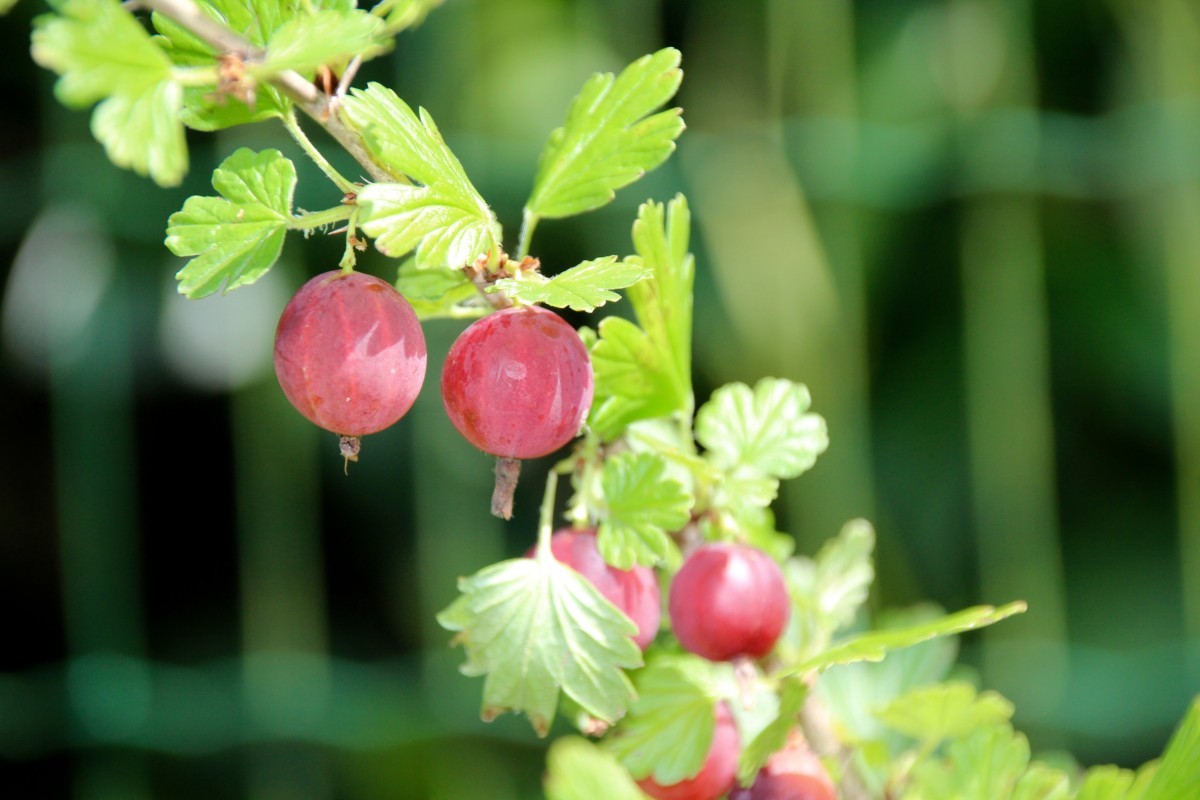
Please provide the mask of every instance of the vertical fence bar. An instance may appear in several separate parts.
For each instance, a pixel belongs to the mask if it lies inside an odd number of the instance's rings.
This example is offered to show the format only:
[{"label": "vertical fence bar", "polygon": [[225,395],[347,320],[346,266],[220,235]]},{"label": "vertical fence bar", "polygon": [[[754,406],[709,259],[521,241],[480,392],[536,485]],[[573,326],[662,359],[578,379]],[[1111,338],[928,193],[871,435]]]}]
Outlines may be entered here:
[{"label": "vertical fence bar", "polygon": [[[960,231],[966,401],[972,498],[982,593],[989,602],[1027,599],[1031,611],[1022,618],[984,633],[982,641],[984,682],[1012,699],[1017,708],[1037,708],[1042,719],[1060,717],[1066,677],[1065,646],[1031,649],[1029,645],[1063,645],[1066,635],[1064,580],[1058,537],[1054,439],[1049,381],[1049,330],[1041,235],[1036,196],[1012,193],[976,195],[963,202]],[[960,2],[958,10],[981,15],[947,28],[951,52],[968,60],[991,44],[971,37],[1003,37],[1004,64],[992,86],[960,86],[963,93],[950,96],[966,132],[976,112],[1009,107],[1031,111],[1036,103],[1035,70],[1031,54],[1030,11],[1026,2],[991,1],[985,4]],[[1025,157],[1005,170],[1037,170],[1038,133],[1035,114],[1027,113],[1006,135],[1020,137],[1020,148],[1004,147],[1006,153],[1019,152]],[[998,168],[987,163],[996,149],[985,139],[967,143],[964,156],[966,170]],[[960,74],[970,66],[952,61],[947,66]],[[1039,744],[1054,743],[1052,731],[1043,731]]]}]

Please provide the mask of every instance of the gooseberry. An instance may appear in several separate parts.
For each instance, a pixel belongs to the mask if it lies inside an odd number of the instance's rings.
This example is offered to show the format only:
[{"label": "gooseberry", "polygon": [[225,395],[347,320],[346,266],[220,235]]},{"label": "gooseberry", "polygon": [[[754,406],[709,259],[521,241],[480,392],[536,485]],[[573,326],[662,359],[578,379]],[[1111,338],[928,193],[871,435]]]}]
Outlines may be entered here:
[{"label": "gooseberry", "polygon": [[683,647],[693,653],[714,661],[727,661],[742,657],[761,658],[772,650],[787,624],[790,613],[790,600],[782,572],[778,564],[763,552],[751,547],[730,543],[710,543],[700,547],[690,554],[672,581],[669,597],[668,609],[673,631]]},{"label": "gooseberry", "polygon": [[551,551],[555,559],[577,571],[596,587],[602,595],[633,620],[639,630],[633,641],[644,651],[658,632],[661,611],[659,585],[653,569],[643,566],[635,566],[628,570],[619,569],[606,563],[597,549],[595,530],[562,529],[554,533],[551,540]]},{"label": "gooseberry", "polygon": [[442,395],[447,414],[458,431],[480,450],[502,458],[529,459],[544,456],[563,446],[577,435],[592,401],[593,379],[588,352],[574,329],[555,313],[537,306],[508,307],[474,322],[456,339],[447,356],[442,377]]},{"label": "gooseberry", "polygon": [[772,754],[750,787],[734,790],[729,800],[836,800],[837,792],[829,775],[818,757],[798,730],[793,729],[784,748]]},{"label": "gooseberry", "polygon": [[357,455],[357,437],[383,430],[398,421],[411,407],[420,390],[426,370],[426,345],[419,321],[409,303],[387,281],[362,273],[337,270],[317,275],[301,287],[285,307],[276,329],[274,361],[278,381],[291,404],[310,421],[343,437],[343,454],[352,459]]},{"label": "gooseberry", "polygon": [[715,707],[715,727],[709,751],[700,770],[695,776],[676,783],[664,786],[656,782],[652,776],[639,780],[638,785],[646,793],[657,800],[714,800],[725,795],[734,785],[740,752],[740,740],[736,725],[726,704],[722,702]]}]

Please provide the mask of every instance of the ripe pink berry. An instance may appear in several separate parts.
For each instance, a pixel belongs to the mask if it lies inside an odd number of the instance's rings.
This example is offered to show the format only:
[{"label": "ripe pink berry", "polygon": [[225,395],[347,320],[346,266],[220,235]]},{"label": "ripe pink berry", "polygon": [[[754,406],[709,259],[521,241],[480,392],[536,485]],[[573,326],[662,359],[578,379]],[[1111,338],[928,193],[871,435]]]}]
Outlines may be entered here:
[{"label": "ripe pink berry", "polygon": [[737,729],[728,707],[723,702],[717,704],[715,711],[716,723],[710,749],[700,772],[693,777],[667,786],[661,786],[651,776],[638,781],[639,788],[657,800],[714,800],[725,795],[734,785],[740,751],[740,741]]},{"label": "ripe pink berry", "polygon": [[460,335],[448,352],[442,378],[442,395],[447,414],[460,433],[479,449],[501,458],[530,459],[547,455],[565,444],[577,435],[592,401],[593,379],[589,355],[574,329],[555,313],[538,306],[505,308],[473,323]]},{"label": "ripe pink berry", "polygon": [[730,800],[836,800],[837,792],[824,766],[798,731],[793,730],[785,747],[771,756],[766,764],[760,771],[751,787],[738,789],[731,794]]},{"label": "ripe pink berry", "polygon": [[790,600],[780,566],[764,553],[751,547],[729,543],[713,543],[699,547],[687,559],[674,578],[670,589],[668,609],[673,631],[685,649],[714,661],[726,661],[745,656],[759,658],[770,652],[786,626],[790,613]]},{"label": "ripe pink berry", "polygon": [[595,530],[562,529],[554,533],[551,542],[551,552],[558,561],[572,568],[586,578],[611,602],[634,621],[638,628],[634,641],[644,651],[658,632],[661,611],[659,585],[653,569],[643,566],[635,566],[629,570],[622,570],[607,564],[597,550]]},{"label": "ripe pink berry", "polygon": [[282,312],[276,332],[274,358],[277,377],[286,397],[299,412],[318,426],[347,437],[356,437],[382,430],[399,420],[411,407],[421,388],[426,368],[426,345],[420,325],[409,303],[386,281],[362,273],[337,270],[316,276],[301,287]]}]

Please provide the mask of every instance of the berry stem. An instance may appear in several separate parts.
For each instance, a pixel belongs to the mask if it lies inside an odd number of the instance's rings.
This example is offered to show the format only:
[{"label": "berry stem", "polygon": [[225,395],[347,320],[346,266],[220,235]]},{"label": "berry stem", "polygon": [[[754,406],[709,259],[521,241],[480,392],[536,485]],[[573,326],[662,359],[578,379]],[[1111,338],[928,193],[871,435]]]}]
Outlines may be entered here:
[{"label": "berry stem", "polygon": [[491,513],[508,521],[512,516],[513,498],[518,481],[521,467],[521,459],[498,457],[496,462],[495,475],[495,486],[491,503]]},{"label": "berry stem", "polygon": [[553,527],[553,511],[556,499],[558,475],[556,471],[552,469],[548,474],[539,516],[537,558],[552,558],[551,543]]},{"label": "berry stem", "polygon": [[526,208],[523,212],[522,224],[519,236],[517,250],[515,258],[518,262],[525,258],[528,254],[532,236],[539,220],[538,216],[532,213]]},{"label": "berry stem", "polygon": [[340,174],[318,150],[304,132],[295,115],[294,109],[288,108],[282,119],[284,127],[296,142],[330,180],[345,194],[355,194],[360,188]]},{"label": "berry stem", "polygon": [[303,213],[290,219],[288,227],[293,230],[311,231],[322,227],[329,226],[350,219],[355,210],[354,206],[342,205],[332,208],[309,213]]}]

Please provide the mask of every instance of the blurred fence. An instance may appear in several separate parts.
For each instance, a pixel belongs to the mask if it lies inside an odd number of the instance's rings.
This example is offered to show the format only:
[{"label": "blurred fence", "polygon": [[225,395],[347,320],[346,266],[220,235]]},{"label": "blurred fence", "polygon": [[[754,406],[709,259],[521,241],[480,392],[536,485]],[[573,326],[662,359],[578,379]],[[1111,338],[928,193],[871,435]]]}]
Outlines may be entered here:
[{"label": "blurred fence", "polygon": [[[483,193],[514,232],[540,146],[584,78],[668,43],[683,49],[686,133],[675,158],[599,213],[541,226],[534,249],[548,266],[629,249],[628,229],[639,200],[687,192],[697,223],[697,391],[772,374],[805,381],[831,428],[831,451],[782,498],[779,524],[811,552],[850,516],[872,517],[880,531],[878,606],[931,598],[950,607],[1027,598],[1031,612],[965,644],[983,684],[1011,696],[1036,748],[1069,748],[1083,759],[1136,763],[1157,753],[1200,679],[1200,3],[1169,0],[1068,4],[971,0],[916,2],[451,0],[368,74],[431,110]],[[487,516],[489,462],[456,437],[438,406],[436,364],[461,325],[428,325],[431,373],[419,404],[397,429],[372,437],[348,479],[331,443],[290,410],[272,383],[268,346],[278,310],[299,281],[338,257],[319,243],[289,243],[284,264],[258,286],[192,304],[173,294],[161,228],[186,195],[205,192],[210,168],[237,145],[279,147],[299,161],[299,206],[328,204],[330,193],[281,132],[261,127],[193,139],[193,170],[183,191],[165,192],[103,163],[83,116],[54,105],[48,76],[15,55],[2,81],[7,98],[0,152],[0,263],[5,263],[3,397],[15,426],[0,480],[0,589],[12,631],[0,658],[0,794],[98,797],[538,798],[542,748],[521,720],[477,721],[478,683],[460,676],[432,615],[453,597],[455,578],[529,545],[540,471],[529,469],[513,525]],[[0,25],[4,53],[24,54],[34,4],[25,0]],[[393,267],[378,257],[363,268],[384,275]]]}]

